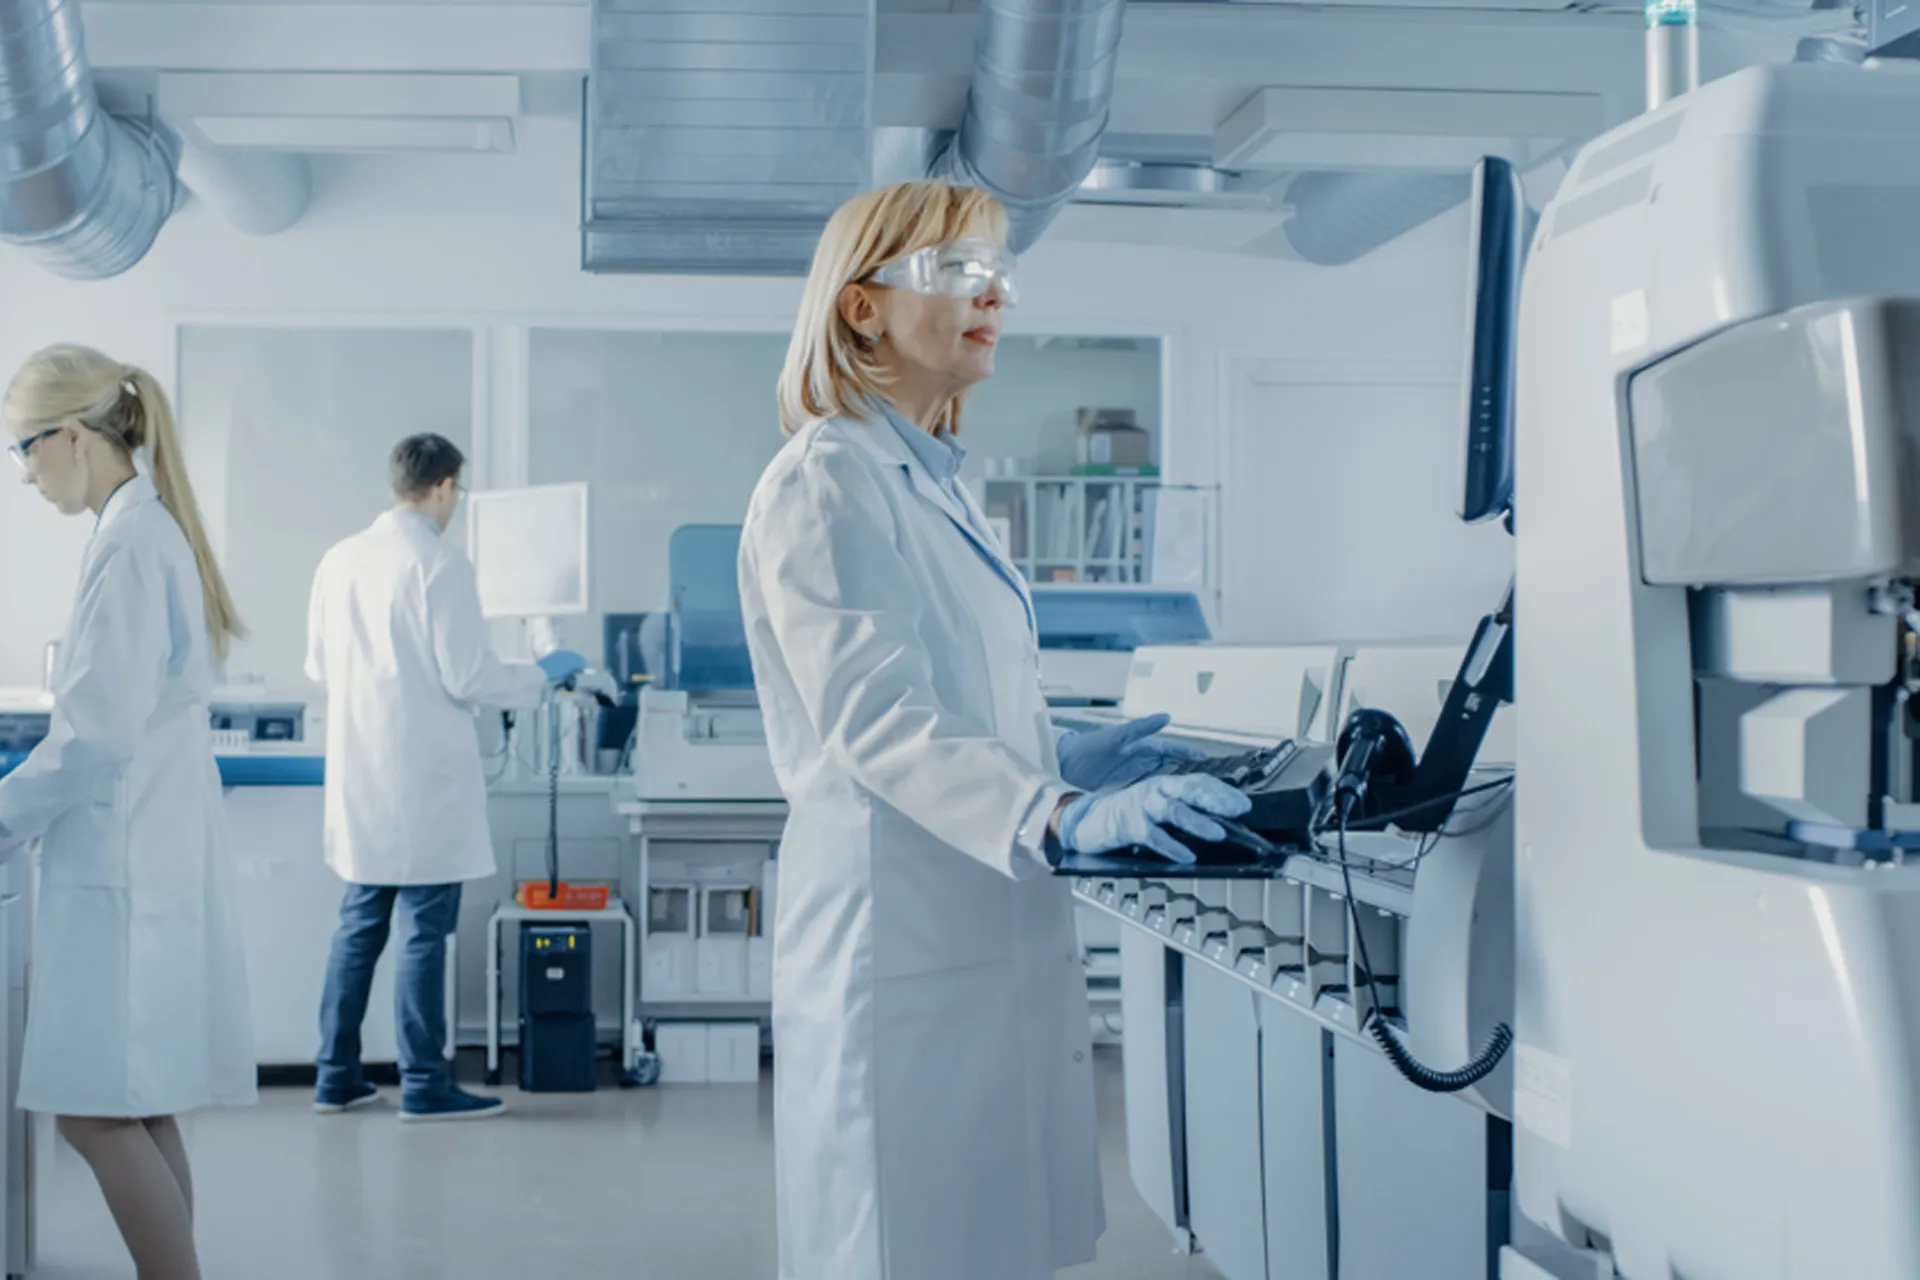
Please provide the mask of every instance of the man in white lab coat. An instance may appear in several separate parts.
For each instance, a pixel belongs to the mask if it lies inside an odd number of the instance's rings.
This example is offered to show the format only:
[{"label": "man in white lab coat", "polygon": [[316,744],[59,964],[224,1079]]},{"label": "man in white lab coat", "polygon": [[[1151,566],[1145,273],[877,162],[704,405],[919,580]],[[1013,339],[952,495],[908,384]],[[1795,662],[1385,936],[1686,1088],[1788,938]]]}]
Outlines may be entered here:
[{"label": "man in white lab coat", "polygon": [[462,883],[495,873],[475,709],[538,706],[550,685],[570,678],[585,665],[577,654],[557,652],[536,663],[504,663],[490,649],[473,567],[443,536],[460,502],[465,459],[457,446],[437,435],[420,435],[399,443],[391,457],[395,507],[327,553],[315,577],[310,606],[307,676],[325,686],[328,696],[325,845],[328,864],[347,884],[322,1002],[316,1110],[337,1113],[369,1103],[379,1095],[362,1073],[359,1036],[375,971],[397,903],[403,923],[396,1001],[404,1121],[474,1118],[500,1114],[504,1103],[458,1089],[445,1056],[445,941],[457,925]]}]

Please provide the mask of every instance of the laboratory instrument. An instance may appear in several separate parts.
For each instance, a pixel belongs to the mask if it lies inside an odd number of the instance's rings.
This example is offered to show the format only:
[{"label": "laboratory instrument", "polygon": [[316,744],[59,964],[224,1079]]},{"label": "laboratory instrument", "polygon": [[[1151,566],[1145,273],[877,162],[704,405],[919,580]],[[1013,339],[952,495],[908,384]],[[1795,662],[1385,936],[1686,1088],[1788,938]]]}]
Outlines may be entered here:
[{"label": "laboratory instrument", "polygon": [[248,749],[258,743],[298,743],[305,738],[305,704],[296,702],[232,701],[215,700],[209,705],[210,725],[216,736],[216,748]]},{"label": "laboratory instrument", "polygon": [[597,1032],[592,995],[592,930],[585,924],[526,924],[521,929],[519,1024],[519,1086],[525,1092],[589,1092],[594,1089]]},{"label": "laboratory instrument", "polygon": [[788,810],[773,771],[747,650],[738,587],[739,526],[689,525],[676,531],[669,543],[670,611],[622,627],[649,679],[639,687],[631,792],[615,801],[637,853],[636,910],[640,952],[640,1008],[630,1014],[628,1043],[639,1054],[650,1037],[656,1049],[643,1063],[664,1081],[699,1082],[747,1070],[742,1026],[753,1027],[752,1072],[758,1073],[758,1028],[772,994],[771,938],[778,849]]},{"label": "laboratory instrument", "polygon": [[1035,584],[1031,589],[1039,638],[1042,685],[1050,706],[1115,705],[1122,699],[1134,652],[1141,647],[1204,643],[1212,636],[1200,599],[1193,591],[1149,586]]},{"label": "laboratory instrument", "polygon": [[634,787],[641,800],[774,802],[783,798],[768,753],[764,723],[755,693],[740,604],[737,573],[739,525],[687,525],[675,531],[668,546],[672,609],[668,640],[668,681],[649,684],[641,690],[634,764]]},{"label": "laboratory instrument", "polygon": [[[1137,653],[1123,713],[1168,710],[1182,739],[1213,747],[1215,759],[1170,767],[1214,773],[1247,789],[1256,807],[1222,845],[1199,846],[1199,867],[1085,859],[1075,887],[1081,902],[1120,922],[1128,1157],[1135,1184],[1181,1245],[1200,1248],[1229,1280],[1406,1276],[1482,1280],[1505,1238],[1510,1065],[1502,1059],[1449,1097],[1414,1087],[1363,1028],[1376,1014],[1390,1020],[1415,1060],[1452,1068],[1469,1061],[1511,1012],[1511,714],[1493,713],[1484,727],[1472,784],[1487,789],[1460,800],[1444,830],[1355,830],[1343,860],[1330,840],[1313,842],[1311,811],[1332,797],[1339,773],[1338,732],[1359,709],[1387,713],[1429,744],[1459,731],[1444,711],[1463,667],[1462,646],[1356,647],[1339,646],[1146,648]],[[1256,820],[1264,788],[1298,792],[1303,778],[1320,780],[1299,832],[1266,833]]]},{"label": "laboratory instrument", "polygon": [[1527,720],[1520,753],[1515,1189],[1518,1208],[1547,1242],[1521,1242],[1502,1259],[1506,1278],[1898,1277],[1920,1275],[1920,1115],[1912,1101],[1920,1066],[1920,897],[1911,722],[1914,582],[1920,581],[1920,305],[1920,67],[1891,62],[1864,67],[1800,64],[1753,67],[1701,87],[1587,145],[1544,215],[1523,291],[1517,427],[1518,587],[1527,612],[1515,687]]}]

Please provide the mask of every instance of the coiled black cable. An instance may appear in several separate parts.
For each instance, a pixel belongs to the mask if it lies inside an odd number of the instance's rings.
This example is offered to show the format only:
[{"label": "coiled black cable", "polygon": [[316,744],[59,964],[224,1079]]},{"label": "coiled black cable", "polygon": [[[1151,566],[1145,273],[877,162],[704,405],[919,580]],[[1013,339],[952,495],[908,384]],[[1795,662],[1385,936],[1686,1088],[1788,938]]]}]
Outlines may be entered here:
[{"label": "coiled black cable", "polygon": [[1505,1021],[1495,1025],[1486,1044],[1468,1063],[1453,1071],[1439,1071],[1418,1061],[1385,1018],[1354,895],[1346,844],[1347,822],[1356,797],[1347,797],[1340,805],[1338,817],[1339,855],[1352,932],[1369,993],[1370,1011],[1365,1029],[1371,1034],[1395,1069],[1411,1084],[1429,1093],[1446,1094],[1461,1092],[1486,1078],[1499,1065],[1513,1042],[1513,1032]]},{"label": "coiled black cable", "polygon": [[1369,1031],[1391,1063],[1408,1082],[1425,1091],[1438,1094],[1458,1093],[1476,1084],[1492,1073],[1511,1046],[1513,1035],[1511,1028],[1504,1022],[1497,1024],[1480,1052],[1463,1067],[1452,1071],[1437,1071],[1418,1061],[1399,1039],[1395,1031],[1376,1013],[1369,1023]]}]

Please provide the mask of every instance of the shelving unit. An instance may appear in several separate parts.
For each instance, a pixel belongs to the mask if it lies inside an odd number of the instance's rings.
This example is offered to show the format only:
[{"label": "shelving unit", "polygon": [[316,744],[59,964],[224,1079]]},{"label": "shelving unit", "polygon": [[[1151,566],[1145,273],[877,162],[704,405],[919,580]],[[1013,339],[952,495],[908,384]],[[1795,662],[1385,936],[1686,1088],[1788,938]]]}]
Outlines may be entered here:
[{"label": "shelving unit", "polygon": [[981,506],[989,518],[1005,520],[1009,555],[1031,582],[1136,583],[1146,581],[1150,496],[1162,483],[1157,475],[1045,475],[987,478],[977,482]]}]

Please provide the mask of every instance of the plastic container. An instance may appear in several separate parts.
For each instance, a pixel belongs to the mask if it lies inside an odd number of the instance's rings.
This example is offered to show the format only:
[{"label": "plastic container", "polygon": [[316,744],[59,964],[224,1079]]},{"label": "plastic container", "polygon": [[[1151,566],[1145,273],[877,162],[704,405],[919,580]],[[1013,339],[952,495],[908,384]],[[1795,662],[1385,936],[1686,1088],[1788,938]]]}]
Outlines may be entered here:
[{"label": "plastic container", "polygon": [[516,892],[516,900],[522,907],[533,910],[598,911],[606,909],[611,898],[612,886],[607,884],[575,883],[560,881],[558,895],[549,894],[549,882],[545,880],[530,880],[521,882]]}]

